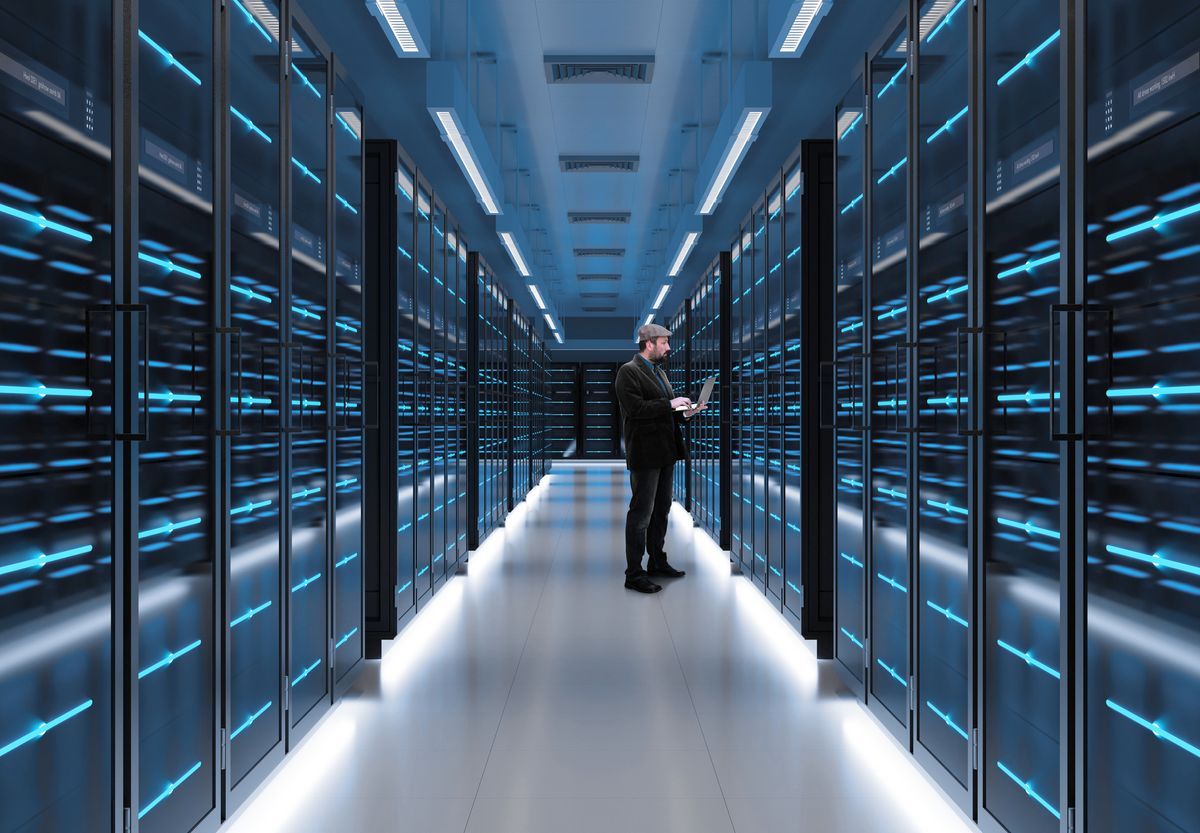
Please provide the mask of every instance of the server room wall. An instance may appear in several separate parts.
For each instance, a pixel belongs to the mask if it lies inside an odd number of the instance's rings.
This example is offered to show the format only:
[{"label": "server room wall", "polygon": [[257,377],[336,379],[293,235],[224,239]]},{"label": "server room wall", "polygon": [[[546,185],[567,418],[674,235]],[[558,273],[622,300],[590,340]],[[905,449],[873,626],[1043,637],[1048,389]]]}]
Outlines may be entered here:
[{"label": "server room wall", "polygon": [[[545,349],[489,276],[467,274],[467,243],[431,185],[396,152],[385,192],[390,244],[387,262],[391,315],[368,319],[386,332],[367,338],[364,295],[366,201],[362,96],[333,50],[297,8],[272,2],[192,5],[143,0],[134,19],[107,3],[0,4],[0,58],[39,83],[0,80],[0,268],[4,336],[0,407],[8,438],[0,473],[10,515],[0,529],[0,830],[210,830],[242,803],[352,681],[365,649],[364,438],[388,430],[392,443],[368,513],[387,501],[396,534],[385,534],[392,630],[446,581],[466,555],[468,533],[467,352],[480,330],[468,319],[466,297],[489,288],[494,412],[486,423],[498,449],[490,457],[491,525],[546,471],[533,399],[544,394]],[[503,341],[514,326],[524,334],[514,383]],[[520,443],[520,475],[508,481],[515,441]],[[375,355],[384,341],[391,345],[386,366]],[[503,392],[519,385],[518,411]]]}]

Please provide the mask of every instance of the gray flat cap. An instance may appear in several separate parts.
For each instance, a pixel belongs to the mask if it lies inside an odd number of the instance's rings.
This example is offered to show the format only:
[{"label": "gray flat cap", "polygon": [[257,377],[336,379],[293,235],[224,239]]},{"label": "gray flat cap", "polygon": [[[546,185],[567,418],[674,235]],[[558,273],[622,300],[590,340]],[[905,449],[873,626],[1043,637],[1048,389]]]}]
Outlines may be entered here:
[{"label": "gray flat cap", "polygon": [[638,329],[637,336],[638,341],[646,341],[661,337],[670,337],[673,333],[666,328],[657,324],[652,323],[643,325]]}]

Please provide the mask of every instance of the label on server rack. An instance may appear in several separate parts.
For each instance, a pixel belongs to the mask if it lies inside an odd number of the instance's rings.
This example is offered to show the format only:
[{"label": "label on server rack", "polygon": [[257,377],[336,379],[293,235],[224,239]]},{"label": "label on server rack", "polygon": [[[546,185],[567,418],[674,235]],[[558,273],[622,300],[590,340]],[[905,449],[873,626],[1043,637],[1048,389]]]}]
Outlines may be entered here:
[{"label": "label on server rack", "polygon": [[143,130],[143,161],[150,163],[154,168],[169,175],[172,179],[181,184],[187,184],[187,159],[184,153],[167,142],[153,135],[148,130]]},{"label": "label on server rack", "polygon": [[1131,105],[1135,108],[1146,104],[1166,91],[1179,92],[1178,84],[1200,72],[1200,52],[1194,52],[1166,68],[1159,67],[1147,74],[1135,78],[1131,83]]},{"label": "label on server rack", "polygon": [[66,80],[41,65],[4,42],[0,40],[0,71],[7,82],[7,86],[32,95],[41,103],[53,103],[61,113],[65,113],[68,105],[67,94],[68,86]]},{"label": "label on server rack", "polygon": [[293,224],[293,246],[303,253],[308,255],[313,258],[319,260],[323,258],[323,252],[321,239],[317,236],[297,224]]}]

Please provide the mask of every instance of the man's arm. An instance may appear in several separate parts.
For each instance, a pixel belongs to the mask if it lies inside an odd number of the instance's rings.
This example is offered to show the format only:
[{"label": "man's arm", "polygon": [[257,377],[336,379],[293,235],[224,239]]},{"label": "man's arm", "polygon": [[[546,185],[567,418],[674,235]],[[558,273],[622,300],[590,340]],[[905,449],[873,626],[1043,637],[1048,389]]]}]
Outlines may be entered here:
[{"label": "man's arm", "polygon": [[618,372],[615,385],[616,393],[622,410],[631,420],[643,420],[660,419],[674,413],[670,400],[663,398],[648,399],[642,395],[641,388],[635,375],[635,371],[623,365]]}]

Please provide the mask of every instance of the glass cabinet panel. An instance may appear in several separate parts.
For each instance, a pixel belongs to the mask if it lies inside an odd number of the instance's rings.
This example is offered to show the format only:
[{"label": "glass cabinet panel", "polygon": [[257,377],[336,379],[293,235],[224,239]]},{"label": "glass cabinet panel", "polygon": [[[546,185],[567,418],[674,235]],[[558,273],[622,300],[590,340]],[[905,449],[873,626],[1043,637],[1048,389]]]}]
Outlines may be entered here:
[{"label": "glass cabinet panel", "polygon": [[[88,308],[113,303],[112,262],[112,6],[105,2],[0,2],[0,136],[0,411],[0,667],[0,831],[49,830],[107,831],[112,812],[112,630],[110,621],[113,593],[111,522],[113,484],[110,392],[99,379],[113,355],[111,313],[88,315]],[[209,590],[202,582],[172,586],[200,600]],[[211,635],[198,620],[190,640]]]},{"label": "glass cabinet panel", "polygon": [[786,173],[784,184],[783,224],[779,251],[782,256],[781,283],[783,330],[781,368],[783,391],[782,401],[783,461],[784,572],[787,584],[784,593],[785,604],[792,613],[800,616],[803,606],[803,559],[814,555],[804,553],[802,533],[802,500],[807,488],[828,489],[829,483],[805,482],[803,413],[806,408],[815,406],[804,398],[803,340],[805,336],[801,329],[807,311],[804,307],[804,283],[814,277],[804,274],[801,231],[804,218],[801,205],[803,174],[798,165]]},{"label": "glass cabinet panel", "polygon": [[763,353],[760,363],[763,369],[764,431],[763,461],[758,462],[762,474],[764,489],[763,495],[765,536],[765,547],[768,559],[767,587],[781,600],[785,597],[784,570],[784,481],[784,373],[783,356],[785,288],[783,262],[784,210],[782,194],[777,186],[767,197],[763,268],[765,296],[764,300]]},{"label": "glass cabinet panel", "polygon": [[397,463],[396,482],[397,504],[397,614],[402,617],[415,606],[415,590],[416,504],[415,500],[417,449],[416,442],[417,344],[416,298],[414,288],[416,268],[413,254],[415,250],[416,216],[414,201],[414,184],[411,175],[401,166],[397,186],[397,317]]},{"label": "glass cabinet panel", "polygon": [[432,466],[433,446],[432,413],[434,398],[432,379],[433,336],[432,299],[432,222],[430,214],[432,207],[428,193],[422,188],[417,189],[417,205],[416,270],[414,282],[414,292],[416,315],[416,419],[415,440],[417,452],[415,499],[416,594],[419,598],[432,590],[432,495],[433,477]]}]

